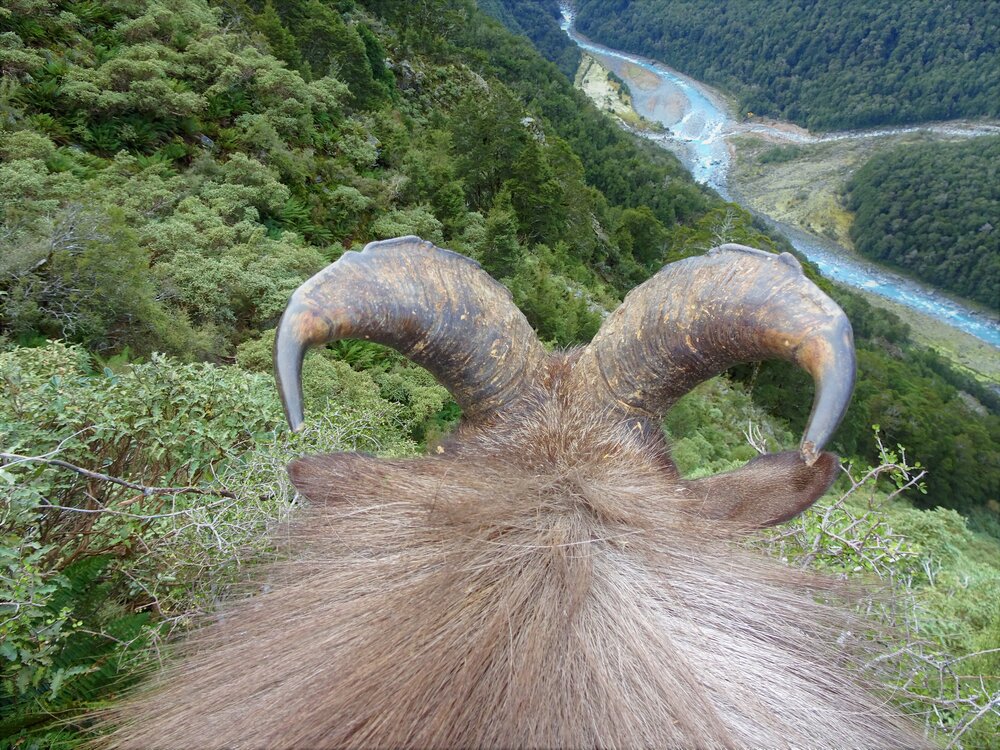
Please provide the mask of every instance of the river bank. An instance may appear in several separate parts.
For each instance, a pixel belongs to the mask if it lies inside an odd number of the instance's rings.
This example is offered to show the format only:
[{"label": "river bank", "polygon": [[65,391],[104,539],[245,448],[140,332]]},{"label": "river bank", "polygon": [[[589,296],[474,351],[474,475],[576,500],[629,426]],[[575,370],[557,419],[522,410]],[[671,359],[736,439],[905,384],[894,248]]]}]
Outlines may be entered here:
[{"label": "river bank", "polygon": [[613,78],[611,72],[591,56],[585,53],[582,58],[574,80],[574,86],[585,93],[602,111],[618,120],[624,127],[644,133],[663,133],[664,127],[658,123],[654,123],[639,115],[633,105],[630,90],[618,79]]},{"label": "river bank", "polygon": [[[871,262],[856,254],[849,233],[853,215],[844,207],[841,197],[843,186],[853,173],[879,149],[906,143],[917,143],[941,139],[926,132],[887,135],[880,139],[842,140],[796,145],[748,134],[729,140],[733,159],[728,184],[733,196],[756,213],[816,236],[830,240],[861,263]],[[920,344],[931,347],[963,369],[983,379],[1000,385],[1000,354],[995,347],[934,317],[862,288],[854,288],[875,306],[893,312],[911,327],[911,337]],[[952,302],[975,308],[975,303],[951,298]],[[990,311],[980,308],[979,313],[989,317]],[[933,292],[947,298],[946,293]]]},{"label": "river bank", "polygon": [[[852,216],[840,204],[839,193],[848,176],[876,150],[906,140],[964,137],[1000,132],[1000,124],[955,122],[842,133],[813,134],[792,124],[760,119],[737,120],[723,95],[655,61],[600,46],[574,32],[569,9],[564,9],[564,29],[590,58],[626,83],[636,115],[667,127],[666,133],[654,134],[629,126],[678,155],[697,180],[768,220],[779,222],[778,227],[806,257],[817,263],[825,275],[861,293],[875,305],[899,313],[913,330],[915,339],[940,351],[943,355],[983,379],[1000,385],[1000,316],[947,295],[854,255],[848,232]],[[588,95],[603,110],[615,99],[615,92],[607,88]],[[619,114],[615,119],[629,125]]]}]

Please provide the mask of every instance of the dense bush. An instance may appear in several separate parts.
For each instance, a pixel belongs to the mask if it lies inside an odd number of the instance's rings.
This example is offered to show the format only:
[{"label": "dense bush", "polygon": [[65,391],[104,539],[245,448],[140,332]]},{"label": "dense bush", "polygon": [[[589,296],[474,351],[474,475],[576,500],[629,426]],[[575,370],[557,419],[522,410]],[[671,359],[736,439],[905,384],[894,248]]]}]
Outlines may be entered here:
[{"label": "dense bush", "polygon": [[[0,328],[21,341],[38,336],[70,339],[104,353],[165,351],[188,358],[219,357],[274,323],[284,299],[300,281],[350,246],[411,232],[479,258],[498,276],[509,276],[542,245],[552,250],[538,271],[560,288],[576,287],[610,304],[663,259],[667,238],[622,248],[615,240],[621,205],[636,209],[647,202],[665,228],[698,216],[706,198],[665,152],[640,156],[628,138],[591,111],[581,115],[582,101],[567,82],[495,23],[455,27],[446,49],[462,44],[485,78],[456,60],[433,63],[414,55],[399,64],[400,90],[385,63],[387,49],[421,48],[440,17],[473,12],[461,3],[443,3],[438,16],[382,9],[406,29],[399,33],[364,15],[354,3],[324,4],[318,0],[229,5],[227,24],[200,0],[147,0],[81,22],[82,6],[11,7],[3,22],[9,27],[0,135]],[[503,212],[513,212],[514,235],[498,245]],[[594,328],[570,326],[555,338],[570,344]],[[533,82],[550,79],[542,97]],[[270,44],[282,61],[263,51]]]},{"label": "dense bush", "polygon": [[[94,371],[94,360],[81,348],[55,344],[0,353],[0,444],[5,455],[0,473],[0,722],[3,735],[21,736],[63,711],[76,711],[112,697],[151,655],[147,647],[201,612],[210,612],[220,596],[246,578],[247,567],[274,551],[267,532],[296,507],[283,465],[306,451],[358,450],[385,455],[410,455],[417,449],[410,435],[444,427],[447,395],[425,372],[370,352],[373,368],[357,373],[336,353],[314,355],[306,368],[305,386],[309,411],[317,416],[303,435],[287,432],[271,377],[232,366],[185,364],[157,355],[147,363]],[[252,369],[261,347],[247,346],[241,355]]]}]

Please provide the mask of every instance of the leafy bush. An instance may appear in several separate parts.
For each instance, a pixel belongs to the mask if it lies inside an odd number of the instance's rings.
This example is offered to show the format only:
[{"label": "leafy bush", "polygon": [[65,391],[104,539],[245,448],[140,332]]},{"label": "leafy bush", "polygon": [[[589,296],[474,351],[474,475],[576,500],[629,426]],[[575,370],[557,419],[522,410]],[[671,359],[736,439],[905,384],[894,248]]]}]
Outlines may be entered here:
[{"label": "leafy bush", "polygon": [[772,147],[760,154],[758,158],[759,163],[764,164],[780,164],[795,160],[803,154],[804,148],[793,145],[785,145]]},{"label": "leafy bush", "polygon": [[150,362],[94,373],[91,357],[80,348],[54,343],[35,349],[22,348],[0,353],[0,445],[4,454],[0,478],[0,725],[6,735],[25,737],[36,730],[50,739],[51,716],[95,706],[125,686],[153,655],[148,646],[212,607],[226,589],[247,579],[246,566],[271,552],[267,531],[297,506],[283,467],[293,457],[307,451],[356,450],[394,455],[413,453],[416,445],[404,435],[442,409],[446,395],[428,376],[387,370],[383,389],[400,402],[383,398],[372,378],[340,363],[309,381],[312,408],[321,414],[301,436],[287,431],[271,378],[232,367],[179,363],[157,355]]},{"label": "leafy bush", "polygon": [[795,438],[786,425],[768,415],[754,403],[749,395],[741,385],[720,377],[711,379],[680,399],[666,416],[665,427],[672,444],[672,455],[682,475],[694,478],[732,470],[753,458],[758,453],[748,437],[753,436],[753,443],[770,451],[787,450],[795,446]]}]

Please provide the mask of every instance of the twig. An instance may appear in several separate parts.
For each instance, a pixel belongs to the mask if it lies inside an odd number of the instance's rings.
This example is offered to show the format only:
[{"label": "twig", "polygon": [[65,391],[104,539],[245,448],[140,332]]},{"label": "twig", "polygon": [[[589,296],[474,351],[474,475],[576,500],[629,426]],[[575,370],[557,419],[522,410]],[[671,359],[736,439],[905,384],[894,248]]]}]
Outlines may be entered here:
[{"label": "twig", "polygon": [[[80,508],[55,504],[43,500],[40,506],[49,509],[85,514],[109,515],[142,520],[156,520],[184,516],[192,516],[193,510],[187,509],[168,513],[148,514],[140,514],[113,510],[105,507],[97,508]],[[220,500],[200,508],[203,510],[220,505],[224,501]],[[203,494],[214,494],[212,493],[199,493]]]},{"label": "twig", "polygon": [[952,737],[946,748],[946,750],[957,745],[962,735],[975,723],[995,707],[1000,705],[1000,694],[996,694],[989,702],[982,706],[978,712],[970,719],[964,723]]},{"label": "twig", "polygon": [[0,458],[5,461],[28,462],[35,462],[67,469],[86,477],[119,485],[139,492],[144,496],[190,494],[238,499],[233,492],[223,489],[208,489],[190,486],[184,487],[151,487],[86,469],[58,459],[53,459],[40,456],[33,457],[0,452]]}]

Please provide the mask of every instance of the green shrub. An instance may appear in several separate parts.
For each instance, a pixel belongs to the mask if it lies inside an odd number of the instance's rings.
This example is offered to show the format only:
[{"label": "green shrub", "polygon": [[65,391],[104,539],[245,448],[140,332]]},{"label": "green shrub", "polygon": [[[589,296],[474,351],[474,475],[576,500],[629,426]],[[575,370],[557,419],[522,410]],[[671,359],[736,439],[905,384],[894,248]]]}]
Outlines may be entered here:
[{"label": "green shrub", "polygon": [[779,164],[792,161],[802,156],[806,150],[799,146],[789,145],[787,146],[776,146],[768,149],[759,155],[758,160],[760,164]]},{"label": "green shrub", "polygon": [[234,367],[180,363],[155,354],[149,362],[94,372],[92,357],[80,348],[52,342],[45,346],[0,352],[0,450],[6,454],[0,472],[0,723],[3,735],[47,743],[63,736],[52,725],[52,717],[98,706],[129,683],[155,653],[147,647],[190,622],[197,613],[211,610],[228,587],[245,582],[250,566],[273,552],[267,531],[297,506],[283,465],[304,452],[354,450],[393,455],[411,455],[417,447],[406,435],[442,409],[447,394],[426,375],[390,369],[378,375],[384,383],[333,360],[328,368],[309,365],[310,427],[301,434],[287,432],[271,377]]}]

